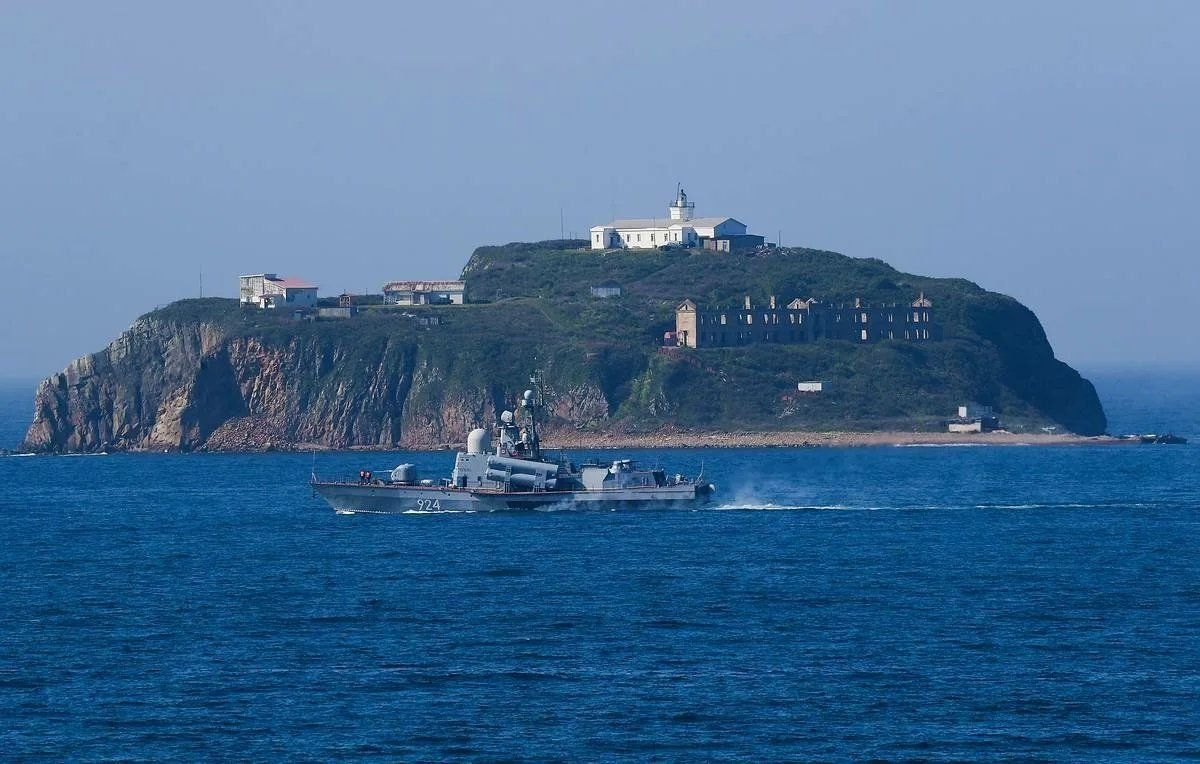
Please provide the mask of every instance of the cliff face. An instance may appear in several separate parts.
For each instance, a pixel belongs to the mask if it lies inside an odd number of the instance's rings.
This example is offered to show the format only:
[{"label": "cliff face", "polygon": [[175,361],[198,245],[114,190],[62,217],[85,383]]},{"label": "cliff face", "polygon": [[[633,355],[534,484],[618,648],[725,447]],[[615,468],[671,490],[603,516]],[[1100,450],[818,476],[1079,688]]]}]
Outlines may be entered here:
[{"label": "cliff face", "polygon": [[[24,448],[45,453],[117,450],[255,450],[309,445],[331,447],[424,447],[461,442],[469,428],[492,423],[536,377],[551,415],[547,431],[642,431],[663,428],[735,430],[942,429],[958,404],[972,400],[994,406],[1006,426],[1028,429],[1053,424],[1080,434],[1103,433],[1107,422],[1093,386],[1055,356],[1036,316],[1016,301],[963,281],[925,278],[897,272],[882,262],[807,250],[785,250],[748,259],[696,252],[591,254],[524,247],[479,250],[465,270],[469,297],[491,303],[418,309],[423,323],[413,313],[373,311],[345,321],[296,322],[272,311],[243,310],[232,299],[185,300],[142,317],[105,349],[77,360],[41,384]],[[663,331],[673,328],[674,306],[686,296],[724,305],[740,301],[740,294],[825,295],[899,302],[920,291],[931,297],[944,342],[774,344],[665,354],[658,352]],[[624,297],[602,300],[591,298],[587,286],[609,279],[623,283]],[[824,379],[829,387],[819,396],[796,395],[796,381]]]},{"label": "cliff face", "polygon": [[[41,382],[36,395],[35,416],[23,448],[41,452],[85,452],[107,450],[259,450],[309,444],[330,447],[426,447],[459,442],[470,428],[490,422],[520,394],[522,379],[479,386],[464,385],[453,379],[410,338],[386,339],[365,352],[355,339],[333,339],[311,334],[276,343],[260,337],[230,336],[219,325],[158,320],[144,317],[102,351],[73,361],[64,371]],[[551,410],[558,427],[588,424],[608,417],[608,404],[598,386],[564,383],[550,375],[542,383],[552,393]]]},{"label": "cliff face", "polygon": [[[148,447],[190,448],[207,438],[206,424],[221,413],[206,408],[205,381],[213,376],[210,364],[201,362],[217,353],[222,340],[220,331],[204,323],[187,325],[171,324],[150,318],[140,320],[102,351],[73,361],[64,371],[43,381],[36,392],[35,417],[26,437],[26,447],[33,450],[71,452]],[[201,396],[195,394],[197,378],[201,381]]]}]

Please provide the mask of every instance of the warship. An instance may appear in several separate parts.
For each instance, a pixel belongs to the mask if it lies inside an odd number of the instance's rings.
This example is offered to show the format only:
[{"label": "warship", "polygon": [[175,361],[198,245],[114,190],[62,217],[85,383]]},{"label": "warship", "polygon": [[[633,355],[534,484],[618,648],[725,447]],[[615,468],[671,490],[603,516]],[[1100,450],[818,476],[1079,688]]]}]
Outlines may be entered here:
[{"label": "warship", "polygon": [[381,475],[361,469],[356,479],[325,481],[312,474],[311,488],[339,513],[376,513],[380,514],[469,511],[478,512],[549,509],[604,510],[686,508],[708,501],[715,488],[700,476],[689,478],[659,469],[641,469],[633,459],[578,464],[559,456],[552,460],[543,452],[538,431],[539,407],[533,390],[525,390],[516,412],[504,410],[495,426],[495,447],[492,433],[481,427],[469,432],[465,450],[457,453],[450,477],[436,480],[421,477],[413,464],[402,464]]}]

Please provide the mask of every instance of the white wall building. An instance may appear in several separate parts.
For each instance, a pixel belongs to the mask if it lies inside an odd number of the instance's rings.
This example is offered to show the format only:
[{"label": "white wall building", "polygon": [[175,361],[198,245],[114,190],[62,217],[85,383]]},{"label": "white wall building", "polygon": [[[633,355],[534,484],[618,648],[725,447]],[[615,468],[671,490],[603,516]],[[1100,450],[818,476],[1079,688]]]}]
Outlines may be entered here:
[{"label": "white wall building", "polygon": [[961,419],[977,419],[991,417],[995,416],[992,407],[972,402],[967,403],[959,406],[957,416]]},{"label": "white wall building", "polygon": [[242,304],[253,304],[260,308],[310,308],[316,306],[318,299],[318,287],[300,279],[289,277],[280,277],[273,273],[244,275],[239,277],[239,299]]},{"label": "white wall building", "polygon": [[684,246],[698,246],[702,239],[718,239],[726,237],[746,235],[747,225],[729,217],[694,217],[694,203],[688,202],[687,196],[682,188],[678,191],[676,200],[668,206],[668,217],[645,219],[621,219],[591,228],[591,249],[596,250],[620,248],[652,249],[669,244]]},{"label": "white wall building", "polygon": [[[981,433],[999,429],[1000,423],[991,407],[972,402],[958,406],[958,418],[949,422],[948,427],[949,432],[956,433]],[[926,299],[922,295],[922,300]]]},{"label": "white wall building", "polygon": [[622,293],[622,288],[620,284],[613,280],[609,280],[590,287],[590,292],[593,297],[603,298],[620,297]]},{"label": "white wall building", "polygon": [[390,282],[382,288],[385,303],[399,305],[426,305],[449,304],[460,305],[464,303],[465,281],[400,281]]}]

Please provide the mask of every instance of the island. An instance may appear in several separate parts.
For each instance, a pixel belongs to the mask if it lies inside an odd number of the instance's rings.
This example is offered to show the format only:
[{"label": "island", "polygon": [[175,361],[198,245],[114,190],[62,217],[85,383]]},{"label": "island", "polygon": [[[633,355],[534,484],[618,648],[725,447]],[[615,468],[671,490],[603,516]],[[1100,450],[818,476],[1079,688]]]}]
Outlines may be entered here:
[{"label": "island", "polygon": [[[966,281],[902,274],[884,262],[810,249],[760,245],[742,252],[683,247],[594,249],[587,239],[479,247],[461,271],[465,294],[454,301],[402,305],[376,296],[345,296],[328,308],[293,311],[222,298],[184,299],[142,316],[104,349],[78,359],[40,384],[23,449],[38,452],[257,450],[312,448],[430,449],[460,442],[473,427],[490,424],[535,383],[549,412],[546,443],[578,448],[629,445],[789,445],[882,442],[879,433],[897,433],[914,442],[955,442],[981,437],[947,435],[947,422],[964,401],[984,403],[1019,440],[1096,436],[1106,431],[1106,417],[1092,384],[1055,356],[1037,316],[1019,302]],[[416,286],[390,287],[415,302]]]}]

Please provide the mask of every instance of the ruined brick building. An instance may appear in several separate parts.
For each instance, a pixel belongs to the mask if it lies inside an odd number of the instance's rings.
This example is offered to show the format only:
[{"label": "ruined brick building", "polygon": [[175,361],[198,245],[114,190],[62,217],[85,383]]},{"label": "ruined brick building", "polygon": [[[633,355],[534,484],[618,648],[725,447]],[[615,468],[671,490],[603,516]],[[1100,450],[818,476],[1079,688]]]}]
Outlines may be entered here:
[{"label": "ruined brick building", "polygon": [[761,343],[798,343],[829,339],[865,343],[887,340],[926,341],[941,339],[933,317],[932,302],[922,294],[910,304],[895,303],[872,305],[860,299],[845,303],[821,302],[814,299],[795,299],[782,307],[773,295],[765,306],[753,306],[750,296],[746,297],[741,307],[701,307],[691,300],[685,300],[676,309],[675,345],[693,348],[730,347]]}]

